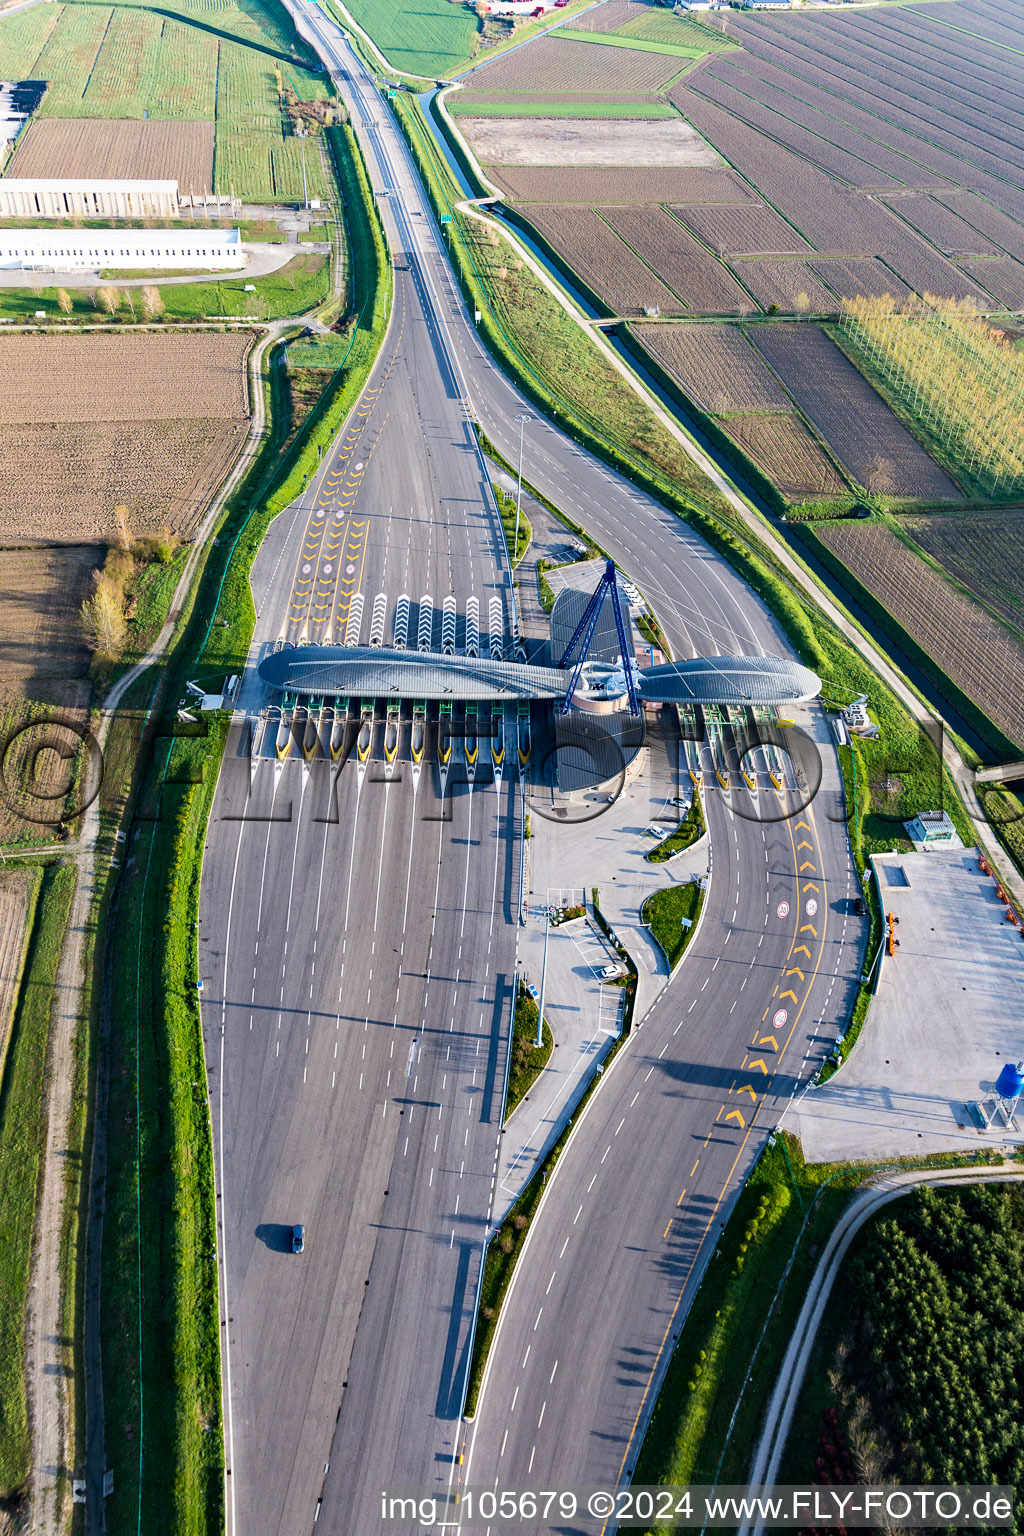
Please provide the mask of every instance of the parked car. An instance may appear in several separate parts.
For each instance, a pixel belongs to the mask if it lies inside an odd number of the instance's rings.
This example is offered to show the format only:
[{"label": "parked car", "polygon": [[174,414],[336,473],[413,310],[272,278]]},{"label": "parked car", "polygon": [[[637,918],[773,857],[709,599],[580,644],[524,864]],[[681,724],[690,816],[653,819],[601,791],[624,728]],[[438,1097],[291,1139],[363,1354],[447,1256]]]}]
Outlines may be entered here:
[{"label": "parked car", "polygon": [[304,1249],[304,1227],[300,1224],[295,1224],[292,1229],[291,1246],[292,1253],[301,1254]]},{"label": "parked car", "polygon": [[649,833],[660,841],[665,839],[669,835],[665,828],[658,825],[653,825],[649,827]]},{"label": "parked car", "polygon": [[603,967],[599,973],[602,980],[609,980],[614,979],[620,976],[621,972],[619,967],[615,965],[610,964]]}]

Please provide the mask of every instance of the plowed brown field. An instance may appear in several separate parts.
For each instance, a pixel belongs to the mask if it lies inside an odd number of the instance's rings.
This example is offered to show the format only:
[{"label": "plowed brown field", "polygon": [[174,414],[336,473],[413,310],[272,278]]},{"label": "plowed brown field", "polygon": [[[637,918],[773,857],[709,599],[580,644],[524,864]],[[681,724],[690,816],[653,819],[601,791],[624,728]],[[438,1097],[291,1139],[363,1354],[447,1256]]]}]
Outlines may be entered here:
[{"label": "plowed brown field", "polygon": [[124,420],[131,415],[144,419],[240,418],[248,413],[244,360],[251,338],[245,334],[197,333],[193,335],[111,335],[51,336],[17,335],[0,337],[0,368],[4,382],[0,397],[0,423]]},{"label": "plowed brown field", "polygon": [[208,501],[241,446],[248,412],[245,361],[250,336],[197,333],[186,335],[7,336],[0,338],[0,367],[6,385],[0,393],[0,454],[6,469],[0,480],[0,544],[103,541],[111,536],[113,507],[128,505],[139,533],[158,530],[165,523],[185,538],[192,534]]},{"label": "plowed brown field", "polygon": [[635,336],[695,403],[712,413],[729,412],[791,411],[792,403],[774,375],[740,330],[729,324],[684,324],[650,324],[631,327]]},{"label": "plowed brown field", "polygon": [[245,422],[216,419],[4,425],[0,430],[0,459],[6,467],[0,482],[0,538],[27,543],[102,540],[111,537],[113,507],[125,503],[132,512],[138,533],[153,532],[165,524],[183,537],[191,537],[209,500],[244,441]]},{"label": "plowed brown field", "polygon": [[617,236],[593,209],[569,206],[531,205],[528,210],[530,220],[555,251],[616,314],[635,314],[650,306],[669,313],[678,313],[683,307],[680,301]]},{"label": "plowed brown field", "polygon": [[206,193],[212,191],[214,123],[201,121],[116,120],[112,121],[63,118],[39,118],[31,123],[6,174],[30,178],[134,179],[177,179],[181,193]]},{"label": "plowed brown field", "polygon": [[700,168],[651,169],[644,167],[621,168],[526,167],[488,166],[488,176],[512,201],[586,204],[663,202],[670,203],[745,203],[752,200],[752,195],[731,171]]},{"label": "plowed brown field", "polygon": [[721,419],[718,424],[748,455],[785,496],[795,499],[849,494],[849,488],[804,422],[795,413],[734,415]]},{"label": "plowed brown field", "polygon": [[844,521],[820,525],[814,531],[949,676],[1014,742],[1024,746],[1024,697],[1020,680],[1024,673],[1024,649],[989,613],[957,592],[885,526]]},{"label": "plowed brown field", "polygon": [[649,206],[604,207],[602,216],[651,268],[658,272],[691,312],[716,314],[749,312],[753,307],[749,299],[723,264],[698,244],[687,230],[662,208]]}]

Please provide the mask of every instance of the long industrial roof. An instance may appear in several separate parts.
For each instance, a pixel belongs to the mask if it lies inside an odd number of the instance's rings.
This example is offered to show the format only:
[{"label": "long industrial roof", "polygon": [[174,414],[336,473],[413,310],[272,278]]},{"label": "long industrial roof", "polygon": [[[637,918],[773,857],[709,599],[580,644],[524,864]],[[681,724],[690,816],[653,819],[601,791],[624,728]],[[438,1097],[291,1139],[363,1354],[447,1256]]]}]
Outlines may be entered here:
[{"label": "long industrial roof", "polygon": [[[570,675],[565,670],[494,659],[367,647],[289,646],[269,653],[257,666],[261,681],[275,690],[303,695],[465,701],[486,700],[553,699],[564,697]],[[640,698],[652,702],[740,705],[789,703],[817,696],[821,681],[810,669],[778,658],[718,656],[670,663],[640,672]]]}]

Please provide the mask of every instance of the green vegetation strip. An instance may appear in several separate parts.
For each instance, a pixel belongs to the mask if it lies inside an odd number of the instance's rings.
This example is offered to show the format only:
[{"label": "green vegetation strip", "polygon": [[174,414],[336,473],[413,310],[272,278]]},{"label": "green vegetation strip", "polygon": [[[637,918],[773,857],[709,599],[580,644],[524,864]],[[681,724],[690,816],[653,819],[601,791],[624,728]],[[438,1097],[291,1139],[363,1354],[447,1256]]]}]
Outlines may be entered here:
[{"label": "green vegetation strip", "polygon": [[[819,1254],[855,1190],[879,1169],[869,1164],[805,1164],[798,1141],[783,1132],[767,1146],[742,1189],[685,1320],[632,1475],[635,1484],[743,1484],[784,1350],[789,1342]],[[921,1161],[906,1159],[888,1166],[957,1167],[969,1159],[951,1155]],[[988,1161],[990,1154],[978,1154],[978,1161]]]},{"label": "green vegetation strip", "polygon": [[671,971],[678,964],[689,942],[699,914],[704,894],[702,887],[697,881],[675,884],[655,892],[646,899],[641,910],[641,920],[647,924],[651,934],[666,955]]},{"label": "green vegetation strip", "polygon": [[517,518],[516,505],[516,495],[505,492],[499,485],[494,484],[493,489],[511,558],[514,564],[524,557],[532,538],[532,528],[521,507]]},{"label": "green vegetation strip", "polygon": [[46,1137],[45,1084],[51,1009],[61,948],[76,880],[74,867],[50,866],[36,879],[28,919],[32,929],[0,1085],[0,1497],[9,1513],[21,1503],[30,1467],[30,1450],[26,1395],[26,1312],[40,1164]]},{"label": "green vegetation strip", "polygon": [[[223,1525],[223,1466],[212,1144],[197,993],[196,919],[206,827],[229,725],[223,715],[186,729],[174,709],[186,677],[241,670],[254,623],[248,579],[250,566],[272,516],[309,482],[326,447],[364,386],[386,326],[391,287],[379,222],[350,131],[346,128],[327,131],[345,195],[345,213],[351,247],[350,350],[322,406],[312,413],[283,458],[277,450],[288,425],[272,416],[259,456],[228,504],[165,672],[165,713],[139,743],[142,753],[131,864],[125,866],[108,930],[110,1061],[108,1166],[103,1254],[103,1360],[107,1421],[120,1427],[107,1448],[116,1480],[106,1511],[110,1530],[171,1529],[183,1536],[204,1536]],[[264,393],[277,400],[272,365]]]},{"label": "green vegetation strip", "polygon": [[506,1098],[504,1119],[506,1123],[546,1066],[553,1048],[553,1038],[546,1019],[543,1028],[543,1043],[539,1049],[536,1044],[538,1005],[520,982],[513,1021],[510,1067]]},{"label": "green vegetation strip", "polygon": [[688,58],[700,57],[707,50],[700,47],[666,41],[655,41],[636,36],[624,36],[611,33],[592,33],[582,30],[574,29],[565,35],[573,41],[622,47],[635,50]]},{"label": "green vegetation strip", "polygon": [[693,797],[690,806],[675,830],[647,855],[648,862],[655,863],[665,862],[697,841],[707,831],[699,793],[694,786]]}]

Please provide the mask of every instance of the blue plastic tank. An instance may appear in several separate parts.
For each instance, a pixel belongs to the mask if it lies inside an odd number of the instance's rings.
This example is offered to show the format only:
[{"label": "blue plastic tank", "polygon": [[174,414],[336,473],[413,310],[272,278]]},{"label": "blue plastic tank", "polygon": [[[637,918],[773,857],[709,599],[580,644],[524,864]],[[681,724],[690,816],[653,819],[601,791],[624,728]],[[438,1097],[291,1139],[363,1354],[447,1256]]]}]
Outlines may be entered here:
[{"label": "blue plastic tank", "polygon": [[1004,1099],[1012,1099],[1020,1095],[1024,1086],[1024,1074],[1020,1067],[1008,1062],[1002,1066],[996,1084],[996,1090],[999,1096]]}]

